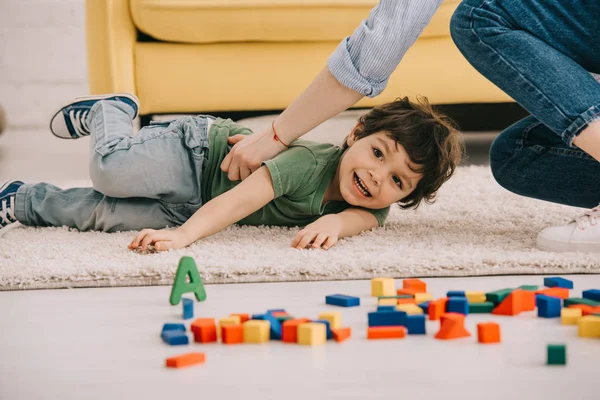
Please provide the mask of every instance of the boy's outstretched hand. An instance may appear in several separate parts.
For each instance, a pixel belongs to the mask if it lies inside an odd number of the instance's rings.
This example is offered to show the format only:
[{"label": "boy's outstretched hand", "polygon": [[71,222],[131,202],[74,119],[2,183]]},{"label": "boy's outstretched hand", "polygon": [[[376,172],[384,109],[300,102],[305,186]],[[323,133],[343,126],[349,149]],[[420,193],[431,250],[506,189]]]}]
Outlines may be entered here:
[{"label": "boy's outstretched hand", "polygon": [[160,230],[148,229],[142,229],[128,246],[129,250],[135,250],[140,246],[142,251],[147,251],[149,244],[153,246],[156,251],[164,251],[172,249],[179,249],[191,244],[191,241],[186,237],[182,231],[178,229],[172,230],[164,229]]},{"label": "boy's outstretched hand", "polygon": [[308,225],[298,232],[296,236],[292,242],[291,247],[299,249],[304,249],[309,245],[313,248],[322,248],[327,250],[333,246],[337,241],[342,228],[342,222],[339,216],[335,214],[329,214],[319,218],[319,219]]}]

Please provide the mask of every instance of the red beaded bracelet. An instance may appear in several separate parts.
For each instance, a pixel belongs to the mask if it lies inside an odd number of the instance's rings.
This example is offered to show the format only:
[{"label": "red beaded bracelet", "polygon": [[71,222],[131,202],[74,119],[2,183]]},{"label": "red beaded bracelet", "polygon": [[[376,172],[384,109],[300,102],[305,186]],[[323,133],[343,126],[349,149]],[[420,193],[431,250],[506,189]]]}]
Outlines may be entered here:
[{"label": "red beaded bracelet", "polygon": [[285,144],[278,136],[275,129],[274,124],[274,119],[272,123],[272,128],[274,136],[274,140],[278,141],[284,145],[284,146],[289,147],[289,145]]}]

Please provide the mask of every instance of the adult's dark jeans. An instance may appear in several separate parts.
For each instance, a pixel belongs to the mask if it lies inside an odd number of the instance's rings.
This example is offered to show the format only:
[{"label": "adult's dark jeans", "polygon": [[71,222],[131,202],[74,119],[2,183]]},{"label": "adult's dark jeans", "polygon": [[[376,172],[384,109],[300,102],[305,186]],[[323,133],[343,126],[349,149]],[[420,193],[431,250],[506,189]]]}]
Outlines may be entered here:
[{"label": "adult's dark jeans", "polygon": [[589,72],[600,73],[600,0],[464,0],[454,13],[450,26],[452,38],[464,56],[478,71],[524,107],[531,115],[507,128],[493,142],[490,152],[490,165],[496,181],[506,189],[523,196],[579,207],[591,208],[600,204],[600,162],[573,145],[573,140],[591,123],[600,119],[600,85]]}]

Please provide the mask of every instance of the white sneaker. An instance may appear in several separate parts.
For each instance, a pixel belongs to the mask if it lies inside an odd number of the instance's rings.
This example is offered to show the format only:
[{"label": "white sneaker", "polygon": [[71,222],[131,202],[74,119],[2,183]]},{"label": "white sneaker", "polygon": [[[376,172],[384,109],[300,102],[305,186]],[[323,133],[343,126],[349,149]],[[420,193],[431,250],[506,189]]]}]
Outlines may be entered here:
[{"label": "white sneaker", "polygon": [[600,205],[578,217],[573,221],[566,225],[549,227],[544,229],[538,234],[537,241],[538,248],[542,250],[556,252],[573,252],[600,253]]}]

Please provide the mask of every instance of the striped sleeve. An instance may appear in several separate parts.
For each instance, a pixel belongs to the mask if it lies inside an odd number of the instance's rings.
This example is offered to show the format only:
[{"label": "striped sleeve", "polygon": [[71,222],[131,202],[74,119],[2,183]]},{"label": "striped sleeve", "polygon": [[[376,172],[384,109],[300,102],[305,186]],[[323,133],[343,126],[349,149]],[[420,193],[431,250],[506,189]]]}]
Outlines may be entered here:
[{"label": "striped sleeve", "polygon": [[368,18],[361,22],[352,35],[343,40],[329,58],[328,63],[329,70],[341,84],[362,94],[369,97],[374,97],[380,94],[386,87],[389,77],[395,69],[408,49],[416,40],[433,16],[443,0],[381,0],[371,11]]}]

